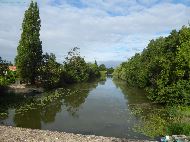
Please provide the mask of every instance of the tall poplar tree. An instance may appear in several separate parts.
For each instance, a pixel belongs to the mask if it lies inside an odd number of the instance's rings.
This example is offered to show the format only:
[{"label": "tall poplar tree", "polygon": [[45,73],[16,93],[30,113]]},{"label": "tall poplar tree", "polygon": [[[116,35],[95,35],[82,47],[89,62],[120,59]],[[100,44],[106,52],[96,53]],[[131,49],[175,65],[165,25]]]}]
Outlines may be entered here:
[{"label": "tall poplar tree", "polygon": [[41,22],[39,14],[39,10],[38,6],[36,2],[31,1],[31,3],[28,9],[28,10],[25,11],[25,13],[22,25],[22,32],[21,37],[17,50],[17,55],[15,59],[16,64],[17,68],[17,72],[20,79],[20,80],[24,81],[28,83],[34,84],[39,75],[40,66],[42,61],[42,43],[40,40],[40,32]]}]

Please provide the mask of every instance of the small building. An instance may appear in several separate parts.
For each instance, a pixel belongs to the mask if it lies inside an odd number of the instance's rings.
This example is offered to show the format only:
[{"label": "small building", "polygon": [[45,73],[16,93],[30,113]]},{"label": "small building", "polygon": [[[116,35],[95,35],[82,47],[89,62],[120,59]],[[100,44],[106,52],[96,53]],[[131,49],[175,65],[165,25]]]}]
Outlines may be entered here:
[{"label": "small building", "polygon": [[14,71],[16,71],[16,66],[9,66],[9,70]]}]

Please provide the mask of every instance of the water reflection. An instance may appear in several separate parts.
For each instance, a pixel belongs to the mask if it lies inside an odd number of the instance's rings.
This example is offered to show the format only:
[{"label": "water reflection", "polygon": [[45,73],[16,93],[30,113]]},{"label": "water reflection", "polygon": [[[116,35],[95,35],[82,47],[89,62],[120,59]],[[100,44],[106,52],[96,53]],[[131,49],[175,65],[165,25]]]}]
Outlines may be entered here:
[{"label": "water reflection", "polygon": [[130,109],[132,114],[134,114],[139,121],[138,122],[134,127],[134,130],[147,136],[152,137],[157,137],[163,135],[167,134],[166,133],[165,126],[166,128],[166,115],[168,115],[167,111],[163,106],[156,104],[150,102],[145,96],[145,92],[140,89],[136,88],[127,87],[126,83],[122,81],[118,80],[113,80],[113,81],[116,85],[123,93],[129,108]]},{"label": "water reflection", "polygon": [[85,101],[85,100],[88,96],[90,91],[93,89],[95,89],[98,85],[98,81],[93,81],[95,82],[83,83],[77,84],[69,86],[66,87],[70,89],[66,94],[67,95],[63,95],[63,100],[64,104],[67,109],[68,113],[74,117],[78,117],[77,112],[79,111],[80,107]]},{"label": "water reflection", "polygon": [[15,109],[14,122],[16,126],[30,128],[36,128],[40,129],[41,127],[41,121],[45,123],[49,123],[54,121],[55,119],[56,113],[60,111],[61,109],[62,102],[59,100],[62,98],[62,94],[60,92],[56,91],[57,92],[46,93],[48,94],[43,94],[43,96],[39,96],[38,98],[34,98],[26,102],[26,103]]},{"label": "water reflection", "polygon": [[4,120],[8,118],[9,112],[9,111],[7,110],[16,108],[18,107],[27,100],[24,95],[19,95],[11,93],[7,94],[0,94],[0,120]]},{"label": "water reflection", "polygon": [[[7,98],[0,98],[0,113],[7,114],[2,118],[0,118],[0,122],[9,125],[32,128],[44,129],[62,131],[75,133],[90,134],[109,136],[122,137],[144,139],[149,139],[145,136],[150,136],[155,137],[163,134],[167,131],[163,131],[166,126],[167,119],[163,116],[171,114],[166,112],[166,109],[162,109],[162,106],[150,103],[146,98],[143,91],[135,88],[125,87],[127,86],[125,82],[118,80],[111,80],[113,79],[108,77],[106,81],[95,81],[87,83],[82,83],[73,85],[65,86],[56,90],[32,97],[18,96],[13,95]],[[6,104],[3,99],[7,101]]]},{"label": "water reflection", "polygon": [[119,88],[122,92],[124,96],[126,101],[129,106],[132,105],[138,104],[149,103],[150,101],[146,98],[145,93],[142,89],[135,88],[131,87],[127,87],[127,84],[123,81],[115,79],[113,79],[113,81],[117,88]]},{"label": "water reflection", "polygon": [[[1,117],[1,121],[7,119],[8,117],[8,109],[11,109],[9,108],[15,109],[13,120],[15,125],[20,127],[33,128],[41,129],[42,127],[42,122],[45,123],[50,123],[55,121],[56,114],[62,110],[62,106],[65,106],[64,107],[69,114],[73,117],[78,117],[77,113],[80,107],[85,101],[91,90],[97,87],[98,83],[98,81],[93,81],[95,82],[88,83],[84,83],[73,85],[63,87],[65,88],[60,88],[56,90],[51,92],[45,93],[39,96],[26,98],[23,96],[13,95],[15,99],[11,99],[19,102],[15,103],[10,103],[5,105],[5,104],[1,103],[0,106],[1,110],[1,114],[7,114],[3,117],[5,118]],[[20,99],[23,101],[18,101]],[[3,100],[2,98],[2,102],[4,102]]]},{"label": "water reflection", "polygon": [[138,121],[134,127],[134,130],[147,136],[154,138],[167,135],[181,134],[190,135],[190,129],[189,118],[190,116],[188,112],[190,111],[189,107],[173,106],[166,106],[153,103],[147,100],[143,91],[139,89],[135,88],[126,87],[126,83],[118,80],[113,80],[113,81],[117,87],[121,90],[125,98],[128,105],[128,107],[138,120]]},{"label": "water reflection", "polygon": [[101,85],[105,85],[106,80],[102,80],[98,83]]}]

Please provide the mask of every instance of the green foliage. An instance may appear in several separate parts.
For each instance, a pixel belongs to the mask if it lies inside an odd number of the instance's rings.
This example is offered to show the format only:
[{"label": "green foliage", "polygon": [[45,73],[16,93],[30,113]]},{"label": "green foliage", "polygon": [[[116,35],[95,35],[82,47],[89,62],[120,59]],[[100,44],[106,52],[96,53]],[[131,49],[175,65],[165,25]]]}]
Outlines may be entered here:
[{"label": "green foliage", "polygon": [[32,84],[34,84],[37,80],[39,76],[39,69],[41,64],[42,56],[42,47],[40,39],[40,32],[41,22],[39,14],[39,9],[36,2],[31,1],[31,3],[28,9],[28,10],[25,11],[24,19],[22,25],[22,32],[21,37],[17,50],[17,55],[15,59],[16,64],[17,68],[17,73],[19,78],[23,81],[28,82]]},{"label": "green foliage", "polygon": [[189,121],[190,111],[190,107],[184,106],[177,106],[173,107],[169,107],[168,110],[169,110],[168,113],[172,115],[170,115],[171,122],[167,124],[167,130],[170,135],[174,134],[181,135],[181,134],[190,136],[190,126]]},{"label": "green foliage", "polygon": [[99,67],[99,70],[102,71],[106,71],[107,70],[105,65],[103,64],[102,63]]},{"label": "green foliage", "polygon": [[51,54],[46,53],[43,57],[41,69],[41,81],[42,85],[46,88],[51,88],[57,86],[60,82],[61,76],[61,72],[62,74],[63,70],[62,66],[58,63],[56,62],[56,58],[54,54],[51,53]]},{"label": "green foliage", "polygon": [[79,48],[75,47],[70,51],[65,59],[64,66],[64,71],[62,75],[62,80],[67,83],[76,83],[83,82],[97,78],[101,77],[100,76],[100,72],[96,60],[94,64],[90,63],[86,63],[84,59],[80,55]]},{"label": "green foliage", "polygon": [[94,64],[90,63],[88,63],[88,67],[90,69],[88,71],[89,75],[89,79],[92,79],[100,77],[100,73],[99,68],[96,62],[96,60]]},{"label": "green foliage", "polygon": [[173,124],[169,126],[168,125],[168,130],[171,134],[180,135],[182,134],[185,135],[189,136],[190,134],[190,124],[186,123],[175,123]]},{"label": "green foliage", "polygon": [[5,78],[8,83],[8,84],[12,84],[16,82],[17,76],[16,71],[14,71],[8,70],[6,74]]},{"label": "green foliage", "polygon": [[149,120],[144,121],[142,126],[136,126],[136,131],[140,132],[148,136],[154,138],[152,137],[166,135],[166,132],[164,130],[167,122],[158,115],[150,115],[148,119]]},{"label": "green foliage", "polygon": [[[182,134],[189,135],[190,129],[189,125],[190,117],[190,107],[188,106],[180,106],[172,105],[174,106],[163,105],[155,103],[150,102],[147,98],[144,98],[144,95],[143,90],[135,87],[129,87],[127,86],[125,81],[115,79],[113,80],[115,84],[125,95],[124,97],[126,97],[128,106],[131,111],[132,116],[134,116],[139,120],[134,125],[134,126],[133,130],[141,133],[145,135],[153,138],[167,135],[171,135]],[[134,119],[133,117],[131,118]]]},{"label": "green foliage", "polygon": [[133,115],[137,116],[140,120],[140,122],[135,125],[134,130],[152,138],[160,136],[171,135],[185,135],[190,136],[190,132],[189,117],[190,108],[189,107],[177,106],[173,107],[153,106],[133,105],[134,106],[130,106]]},{"label": "green foliage", "polygon": [[7,71],[8,71],[8,65],[7,61],[3,60],[0,56],[0,76],[5,76]]},{"label": "green foliage", "polygon": [[6,77],[8,70],[8,65],[7,61],[3,60],[0,56],[0,91],[3,91],[8,84],[8,80],[7,82]]},{"label": "green foliage", "polygon": [[51,53],[50,56],[47,52],[44,56],[43,54],[43,59],[41,69],[41,73],[40,78],[41,76],[41,82],[44,87],[49,88],[55,87],[64,83],[74,83],[83,82],[92,79],[100,77],[100,73],[97,65],[95,62],[94,64],[90,63],[87,64],[84,59],[84,58],[81,57],[78,50],[80,49],[76,47],[69,52],[68,51],[68,56],[67,56],[63,66],[60,64],[56,62],[56,58],[54,54]]},{"label": "green foliage", "polygon": [[189,104],[190,102],[190,42],[190,27],[183,26],[179,31],[173,30],[168,37],[161,37],[155,40],[151,40],[147,47],[141,54],[137,54],[130,59],[126,62],[122,63],[114,72],[114,78],[119,78],[125,80],[129,85],[138,87],[143,88],[147,91],[147,97],[155,102],[171,104]]},{"label": "green foliage", "polygon": [[100,71],[100,80],[105,81],[103,80],[107,80],[106,79],[107,74],[106,76],[107,71]]},{"label": "green foliage", "polygon": [[7,85],[9,84],[6,79],[5,77],[1,76],[0,77],[0,91],[4,90]]},{"label": "green foliage", "polygon": [[76,47],[74,48],[69,52],[68,51],[68,55],[65,59],[64,66],[64,80],[68,83],[74,83],[86,81],[89,79],[89,74],[88,70],[89,72],[88,66],[84,59],[84,58],[81,57],[79,52],[79,48]]},{"label": "green foliage", "polygon": [[[31,1],[29,8],[25,12],[25,13],[22,25],[22,31],[21,38],[17,50],[17,55],[15,59],[17,70],[17,75],[20,80],[25,83],[33,84],[37,84],[42,83],[43,86],[48,88],[51,87],[56,86],[60,83],[73,83],[82,82],[86,81],[90,79],[99,77],[100,75],[99,69],[96,60],[94,64],[87,64],[84,59],[80,55],[77,46],[69,52],[65,62],[63,66],[56,62],[56,57],[52,54],[48,54],[42,55],[42,43],[40,40],[40,34],[41,22],[39,14],[39,10],[38,6],[36,2]],[[10,76],[11,77],[7,78],[9,83],[14,83],[17,76],[10,72]],[[0,75],[5,73],[4,68],[5,66],[0,66]],[[1,85],[6,82],[1,78]],[[3,62],[0,57],[0,65],[2,61]],[[103,69],[105,68],[105,64],[102,68]]]},{"label": "green foliage", "polygon": [[114,70],[114,68],[112,66],[111,68],[107,68],[107,74],[113,74]]}]

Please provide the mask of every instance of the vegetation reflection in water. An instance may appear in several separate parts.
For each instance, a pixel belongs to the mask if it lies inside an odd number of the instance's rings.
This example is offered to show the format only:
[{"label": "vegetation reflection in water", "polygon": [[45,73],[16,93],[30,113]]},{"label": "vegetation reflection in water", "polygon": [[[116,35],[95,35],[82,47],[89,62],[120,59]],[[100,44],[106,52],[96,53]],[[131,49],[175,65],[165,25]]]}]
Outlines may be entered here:
[{"label": "vegetation reflection in water", "polygon": [[189,135],[190,131],[189,118],[190,115],[187,107],[178,107],[172,108],[150,103],[146,98],[143,91],[133,88],[126,87],[126,83],[118,80],[113,80],[109,77],[106,81],[76,84],[62,88],[57,89],[53,91],[34,96],[16,95],[13,94],[5,95],[6,103],[0,99],[0,122],[3,124],[30,128],[47,129],[64,131],[78,133],[122,137],[145,139],[149,137],[155,138],[162,135],[171,134],[184,134]]},{"label": "vegetation reflection in water", "polygon": [[[133,104],[129,104],[129,107],[133,115],[134,114],[139,119],[138,123],[135,125],[133,130],[143,134],[147,136],[155,138],[155,137],[169,135],[179,135],[181,134],[190,135],[190,123],[189,125],[190,117],[190,108],[186,106],[165,106],[152,103],[148,102],[146,102],[146,99],[140,97],[141,95],[135,91],[133,91],[137,89],[130,88],[126,88],[126,83],[125,83],[121,81],[115,80],[115,84],[120,88],[125,96],[126,100],[130,100],[130,97],[135,97],[136,95],[136,99],[131,99],[136,101],[131,103]],[[144,103],[138,103],[141,101],[137,99],[142,99],[141,102],[144,101]],[[127,95],[127,94],[131,94],[132,95]]]},{"label": "vegetation reflection in water", "polygon": [[[36,128],[40,129],[41,127],[41,121],[45,123],[48,123],[56,121],[55,120],[56,113],[61,111],[61,106],[64,105],[71,116],[76,117],[77,115],[77,110],[78,112],[80,106],[85,102],[86,97],[87,97],[90,90],[94,88],[98,85],[98,82],[94,82],[92,83],[83,83],[70,86],[63,88],[56,89],[55,91],[48,92],[34,97],[30,96],[28,97],[24,96],[29,94],[22,95],[18,94],[7,94],[3,97],[6,97],[7,99],[6,103],[3,103],[5,98],[1,98],[2,100],[0,106],[1,106],[0,113],[0,118],[1,120],[9,118],[8,117],[8,109],[15,109],[14,120],[14,125],[29,128]],[[83,88],[79,90],[78,88]]]},{"label": "vegetation reflection in water", "polygon": [[[105,80],[99,81],[95,81],[88,83],[83,83],[72,85],[57,89],[53,91],[33,96],[9,94],[3,95],[0,105],[1,123],[6,125],[10,125],[29,128],[46,129],[63,131],[77,133],[110,136],[123,137],[128,136],[132,138],[144,138],[145,136],[133,132],[131,129],[136,120],[130,120],[129,110],[126,107],[125,101],[121,92],[117,89],[113,83],[110,77],[106,82]],[[3,105],[3,103],[7,97],[7,101]]]}]

